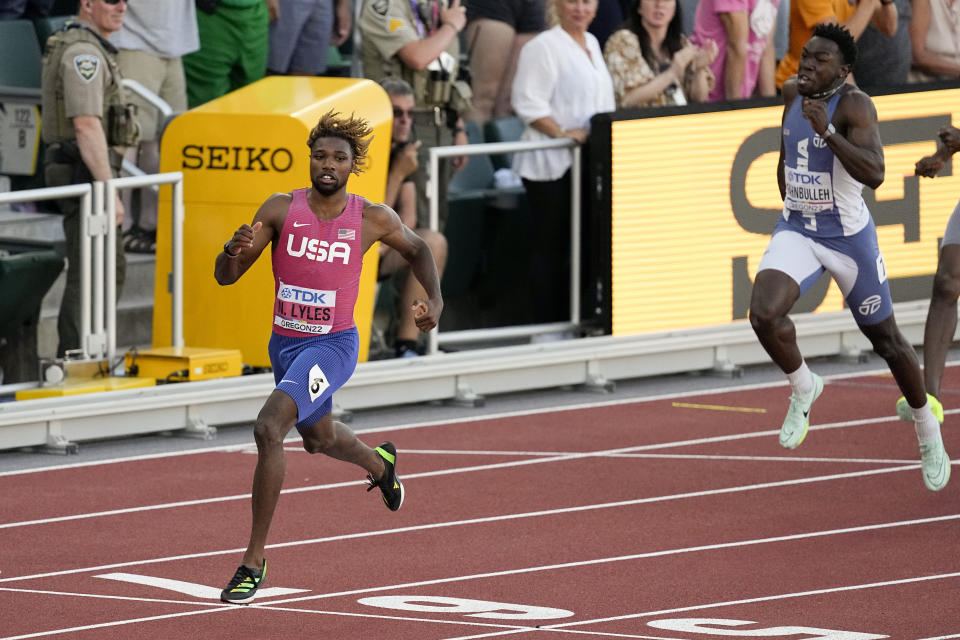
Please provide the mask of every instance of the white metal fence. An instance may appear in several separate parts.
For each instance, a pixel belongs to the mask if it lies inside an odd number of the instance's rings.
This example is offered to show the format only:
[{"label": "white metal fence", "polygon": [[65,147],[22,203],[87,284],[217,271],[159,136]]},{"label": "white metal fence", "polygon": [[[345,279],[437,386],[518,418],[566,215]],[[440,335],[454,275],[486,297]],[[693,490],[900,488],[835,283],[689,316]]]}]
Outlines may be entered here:
[{"label": "white metal fence", "polygon": [[[427,354],[437,353],[440,344],[464,344],[527,337],[546,333],[568,331],[576,328],[580,324],[581,238],[581,180],[582,172],[581,147],[571,139],[552,139],[554,140],[483,143],[429,148],[429,176],[439,176],[439,159],[452,157],[488,155],[559,148],[569,148],[571,153],[571,206],[569,223],[571,241],[569,321],[564,322],[530,325],[520,325],[470,330],[440,332],[439,328],[432,331],[428,337]],[[431,231],[439,231],[439,186],[436,180],[430,178],[427,188],[430,205],[429,218]]]},{"label": "white metal fence", "polygon": [[116,195],[119,190],[168,184],[173,186],[172,211],[173,262],[172,277],[172,332],[174,346],[183,346],[183,280],[182,265],[184,205],[183,200],[182,172],[116,178],[109,181],[0,193],[0,203],[37,202],[69,198],[80,198],[80,231],[79,236],[80,274],[80,343],[78,359],[105,359],[112,363],[116,355],[116,319],[117,301],[116,278]]}]

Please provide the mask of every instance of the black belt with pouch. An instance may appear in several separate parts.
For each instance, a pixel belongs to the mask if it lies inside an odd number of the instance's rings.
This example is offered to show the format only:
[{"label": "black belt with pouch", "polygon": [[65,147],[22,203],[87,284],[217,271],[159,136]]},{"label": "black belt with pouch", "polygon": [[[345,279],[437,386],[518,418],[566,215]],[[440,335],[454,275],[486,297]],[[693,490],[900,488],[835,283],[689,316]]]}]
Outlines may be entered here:
[{"label": "black belt with pouch", "polygon": [[75,141],[66,141],[49,144],[46,148],[45,153],[45,162],[48,164],[58,164],[67,165],[72,168],[69,179],[69,184],[78,184],[92,182],[93,177],[83,160],[78,147]]},{"label": "black belt with pouch", "polygon": [[[83,160],[78,146],[75,141],[69,141],[57,142],[47,145],[45,152],[45,163],[70,165],[73,169],[70,184],[93,182],[94,178]],[[108,149],[110,167],[117,173],[122,165],[123,157],[112,149]]]}]

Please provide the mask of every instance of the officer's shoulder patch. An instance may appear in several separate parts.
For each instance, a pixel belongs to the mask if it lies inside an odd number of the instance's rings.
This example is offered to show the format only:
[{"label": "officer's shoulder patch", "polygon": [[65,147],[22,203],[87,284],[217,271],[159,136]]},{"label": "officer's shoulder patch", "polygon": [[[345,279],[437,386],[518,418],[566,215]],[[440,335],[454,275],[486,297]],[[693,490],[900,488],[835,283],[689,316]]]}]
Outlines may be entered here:
[{"label": "officer's shoulder patch", "polygon": [[90,54],[80,54],[73,57],[73,66],[79,76],[87,83],[91,82],[98,74],[100,67],[100,60],[98,56]]},{"label": "officer's shoulder patch", "polygon": [[388,10],[389,6],[389,0],[375,0],[371,3],[371,7],[374,12],[382,16],[385,16]]}]

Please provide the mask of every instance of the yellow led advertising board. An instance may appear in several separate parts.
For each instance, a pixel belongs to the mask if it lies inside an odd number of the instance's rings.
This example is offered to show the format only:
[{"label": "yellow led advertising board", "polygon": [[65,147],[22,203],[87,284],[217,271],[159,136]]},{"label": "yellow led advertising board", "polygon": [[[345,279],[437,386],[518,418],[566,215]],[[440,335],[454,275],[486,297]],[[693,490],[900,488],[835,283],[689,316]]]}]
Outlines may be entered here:
[{"label": "yellow led advertising board", "polygon": [[[746,318],[754,273],[782,207],[776,176],[783,105],[624,119],[616,119],[623,111],[609,119],[610,277],[608,284],[612,335],[624,335],[723,324]],[[953,175],[951,163],[935,180],[914,176],[914,162],[935,150],[936,131],[960,115],[960,88],[874,96],[885,154],[886,179],[876,191],[864,187],[864,196],[876,223],[894,301],[929,298],[939,245],[946,223],[960,195],[960,176]],[[795,305],[794,312],[843,310],[842,294],[826,276]],[[605,136],[603,121],[594,120],[595,135]]]}]

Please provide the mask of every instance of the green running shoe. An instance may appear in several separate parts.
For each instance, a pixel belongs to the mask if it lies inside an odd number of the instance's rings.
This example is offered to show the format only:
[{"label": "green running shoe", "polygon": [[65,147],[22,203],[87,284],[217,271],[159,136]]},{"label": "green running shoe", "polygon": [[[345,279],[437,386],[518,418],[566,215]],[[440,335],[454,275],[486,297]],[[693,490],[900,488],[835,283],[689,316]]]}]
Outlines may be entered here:
[{"label": "green running shoe", "polygon": [[367,488],[368,493],[376,487],[380,488],[385,505],[392,511],[396,511],[401,507],[404,497],[404,488],[396,473],[396,448],[391,442],[386,442],[375,448],[375,452],[384,460],[385,472],[379,480],[374,479],[373,474],[368,474],[367,479],[371,485]]},{"label": "green running shoe", "polygon": [[939,435],[931,441],[920,443],[921,465],[924,483],[929,490],[938,491],[945,487],[950,477],[951,464],[943,445],[941,436]]},{"label": "green running shoe", "polygon": [[813,392],[804,399],[796,395],[791,395],[789,408],[780,431],[779,438],[780,445],[789,449],[794,449],[802,443],[807,433],[809,425],[809,414],[813,403],[821,394],[823,390],[823,379],[815,373],[811,373],[813,381]]},{"label": "green running shoe", "polygon": [[259,587],[265,579],[267,565],[265,558],[263,568],[259,570],[249,568],[244,565],[240,565],[235,574],[221,594],[221,601],[228,603],[245,604],[253,600]]},{"label": "green running shoe", "polygon": [[[902,420],[908,422],[914,422],[910,406],[906,400],[902,395],[896,402],[896,409],[898,417]],[[944,412],[942,404],[937,398],[930,394],[927,394],[927,398],[934,416],[935,416],[939,423],[943,425],[944,419]]]}]

